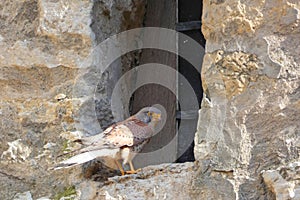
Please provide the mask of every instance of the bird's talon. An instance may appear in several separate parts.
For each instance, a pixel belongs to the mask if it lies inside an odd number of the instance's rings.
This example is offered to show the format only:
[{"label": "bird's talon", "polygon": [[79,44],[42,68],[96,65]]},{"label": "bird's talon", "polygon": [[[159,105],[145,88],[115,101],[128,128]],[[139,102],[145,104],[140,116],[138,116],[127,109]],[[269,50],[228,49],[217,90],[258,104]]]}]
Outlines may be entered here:
[{"label": "bird's talon", "polygon": [[135,174],[141,171],[141,169],[136,169],[138,170],[132,170],[126,171],[126,174]]}]

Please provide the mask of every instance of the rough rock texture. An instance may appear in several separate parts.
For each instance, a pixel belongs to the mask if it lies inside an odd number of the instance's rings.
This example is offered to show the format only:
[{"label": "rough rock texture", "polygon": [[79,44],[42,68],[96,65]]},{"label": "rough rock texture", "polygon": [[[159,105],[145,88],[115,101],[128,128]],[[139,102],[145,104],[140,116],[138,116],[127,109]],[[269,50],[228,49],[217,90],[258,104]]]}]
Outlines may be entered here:
[{"label": "rough rock texture", "polygon": [[[145,168],[146,180],[143,172],[135,176],[129,176],[125,178],[114,178],[108,183],[100,186],[90,193],[94,199],[210,199],[299,199],[299,165],[300,141],[299,137],[300,131],[300,90],[299,86],[300,64],[299,51],[300,39],[300,5],[298,1],[264,0],[249,1],[243,0],[237,1],[233,0],[221,1],[203,0],[202,30],[206,39],[206,52],[202,69],[202,76],[204,92],[204,97],[199,115],[199,122],[195,140],[195,156],[197,163],[189,164],[163,166],[164,170],[153,173],[161,167]],[[177,174],[177,169],[181,174]]]},{"label": "rough rock texture", "polygon": [[289,166],[279,167],[279,168],[275,170],[271,170],[263,171],[262,174],[265,183],[272,192],[276,195],[276,199],[290,199],[291,196],[295,199],[300,199],[300,183],[299,179],[300,173],[300,164],[299,162],[295,162],[288,165]]},{"label": "rough rock texture", "polygon": [[[147,199],[235,199],[235,195],[232,189],[230,191],[226,191],[227,188],[233,188],[232,184],[221,175],[214,172],[209,169],[205,165],[201,165],[197,163],[173,164],[164,164],[156,166],[151,166],[143,168],[142,171],[135,175],[120,177],[114,177],[103,183],[91,182],[82,182],[78,188],[81,191],[86,191],[81,193],[80,199],[95,199],[99,200],[114,199],[130,200]],[[209,180],[204,178],[202,174],[209,174],[212,176]],[[202,186],[205,181],[207,190],[200,189]],[[220,184],[227,187],[221,187]]]},{"label": "rough rock texture", "polygon": [[[294,0],[203,0],[202,30],[207,41],[206,50],[202,71],[204,94],[195,141],[195,163],[175,164],[166,164],[144,168],[140,173],[131,176],[107,178],[116,172],[99,171],[99,163],[95,162],[79,167],[58,171],[48,170],[56,161],[55,156],[72,149],[71,139],[83,133],[93,134],[112,123],[113,119],[110,107],[110,96],[114,85],[120,76],[134,60],[131,55],[116,60],[106,71],[97,57],[98,53],[94,47],[110,36],[123,30],[140,26],[143,20],[145,1],[125,0],[71,0],[26,0],[18,1],[2,0],[0,7],[0,132],[0,199],[173,199],[300,199],[299,179],[300,125],[299,53],[300,49],[300,3]],[[119,63],[127,63],[122,70]]]},{"label": "rough rock texture", "polygon": [[[54,171],[49,170],[56,161],[55,157],[71,148],[70,140],[82,133],[93,134],[101,130],[100,126],[94,128],[95,120],[98,125],[97,117],[81,114],[90,112],[95,115],[95,109],[101,108],[104,112],[98,117],[101,125],[106,126],[113,121],[110,111],[109,97],[110,93],[109,88],[114,86],[108,83],[116,81],[122,69],[119,64],[113,69],[109,69],[105,72],[106,76],[101,77],[102,72],[93,70],[101,67],[100,61],[91,59],[95,57],[94,47],[110,36],[126,29],[141,25],[143,19],[145,2],[130,0],[123,1],[97,0],[93,1],[87,0],[26,0],[18,1],[2,0],[0,7],[0,130],[0,199],[19,199],[49,197],[58,198],[65,189],[69,193],[73,192],[67,187],[79,178],[75,175],[80,173],[79,168],[68,171]],[[94,90],[100,97],[95,104],[94,93],[87,93]],[[98,82],[103,85],[102,89],[95,90]]]},{"label": "rough rock texture", "polygon": [[[299,179],[290,175],[299,173],[298,167],[288,167],[299,161],[300,145],[300,126],[299,122],[300,116],[300,59],[299,55],[300,35],[300,1],[262,0],[251,1],[243,0],[212,1],[204,0],[202,20],[203,24],[202,30],[206,39],[206,51],[202,71],[202,77],[205,97],[203,98],[195,145],[195,156],[197,160],[209,160],[211,163],[210,167],[226,177],[232,184],[234,188],[227,188],[234,191],[238,199],[299,199]],[[283,175],[280,169],[286,169],[288,175]],[[227,176],[230,171],[232,176]]]}]

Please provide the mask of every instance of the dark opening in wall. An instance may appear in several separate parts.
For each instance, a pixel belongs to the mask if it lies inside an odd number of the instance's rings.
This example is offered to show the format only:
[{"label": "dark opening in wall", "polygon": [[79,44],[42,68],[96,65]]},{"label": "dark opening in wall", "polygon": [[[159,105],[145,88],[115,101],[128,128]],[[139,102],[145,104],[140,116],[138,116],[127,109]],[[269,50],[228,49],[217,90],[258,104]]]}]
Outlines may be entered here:
[{"label": "dark opening in wall", "polygon": [[[181,131],[178,134],[177,143],[171,151],[158,155],[160,157],[148,158],[144,155],[135,157],[135,163],[143,163],[144,165],[165,163],[166,162],[181,162],[194,161],[194,153],[193,151],[194,145],[193,141],[197,127],[198,117],[198,112],[202,99],[202,90],[200,70],[202,65],[194,66],[183,58],[174,54],[156,49],[143,49],[141,55],[139,64],[154,63],[160,63],[175,69],[183,76],[178,78],[174,82],[177,86],[177,100],[175,95],[164,91],[161,86],[149,85],[138,89],[133,96],[131,105],[132,107],[131,111],[134,113],[142,107],[152,105],[163,101],[169,118],[163,130],[151,140],[149,144],[145,148],[145,152],[149,150],[167,143],[170,139],[174,138],[179,127],[181,127]],[[202,1],[196,0],[148,0],[147,3],[144,25],[146,27],[161,27],[176,30],[188,36],[196,41],[203,47],[205,46],[205,40],[201,32]],[[184,110],[181,110],[180,102],[188,105],[190,100],[189,96],[190,94],[181,84],[183,78],[189,81],[197,97],[198,102],[197,106],[192,105]],[[186,43],[185,39],[180,38],[172,38],[179,51]],[[201,60],[204,54],[204,52],[189,52]],[[187,112],[189,116],[186,119]],[[165,77],[172,79],[172,77]]]},{"label": "dark opening in wall", "polygon": [[[131,115],[134,114],[143,107],[155,104],[161,104],[166,110],[168,117],[167,121],[163,130],[152,138],[149,144],[144,148],[143,152],[146,153],[160,149],[166,146],[176,136],[179,126],[181,129],[177,136],[177,141],[168,149],[158,154],[141,154],[134,158],[135,167],[139,168],[149,165],[174,162],[181,162],[194,161],[193,142],[197,127],[198,117],[198,112],[202,98],[202,89],[200,71],[202,62],[196,66],[194,66],[186,60],[175,54],[170,52],[157,49],[145,49],[131,52],[122,56],[107,69],[107,78],[105,71],[103,77],[104,81],[99,82],[103,85],[98,85],[97,91],[101,94],[101,90],[111,90],[114,86],[115,81],[114,77],[118,77],[118,73],[123,74],[140,65],[151,63],[159,63],[167,66],[179,72],[183,76],[173,77],[166,76],[165,78],[173,82],[176,89],[177,95],[162,86],[157,84],[149,84],[139,88],[133,94],[129,110]],[[205,41],[201,31],[201,23],[202,1],[196,0],[148,0],[147,3],[144,24],[145,27],[157,27],[166,28],[179,31],[198,42],[201,46],[205,47]],[[100,110],[97,114],[101,127],[106,128],[111,122],[112,113],[108,109],[103,112],[104,108],[109,108],[109,94],[111,93],[106,91],[102,93],[108,94],[106,99],[96,101],[96,110]],[[181,84],[183,78],[189,82],[193,89],[198,102],[196,106],[193,104],[189,104],[190,98],[189,94]],[[179,52],[188,42],[181,37],[171,39]],[[196,51],[194,52],[187,52],[197,59],[201,60],[204,52]],[[94,175],[94,171],[86,170],[88,175]],[[191,106],[183,109],[182,104]],[[111,76],[116,72],[117,76]],[[95,161],[93,166],[99,162]],[[97,169],[96,166],[90,169]]]},{"label": "dark opening in wall", "polygon": [[[196,0],[178,0],[178,21],[177,30],[181,32],[190,37],[196,41],[203,47],[205,47],[205,40],[201,30],[202,3],[202,1]],[[185,141],[189,141],[191,140],[186,138],[194,137],[197,127],[198,117],[198,113],[192,105],[189,109],[189,114],[193,113],[191,114],[195,117],[189,117],[189,119],[178,119],[178,127],[182,124],[186,127],[182,127],[183,131],[180,132],[178,142],[178,152],[186,151],[177,159],[177,162],[181,162],[194,161],[194,143],[191,144],[187,150],[180,148],[186,148]],[[199,72],[201,70],[201,66],[193,66],[183,58],[179,57],[178,60],[178,69],[179,73],[183,75],[189,82],[193,88],[195,92],[199,105],[199,109],[202,99],[203,92],[202,88],[201,75]],[[186,91],[181,86],[181,81],[179,76],[178,85],[179,101],[182,102],[189,101],[189,99],[186,95]],[[184,46],[187,41],[179,36],[178,40],[178,44],[179,52],[183,45]],[[201,57],[203,57],[204,52],[190,52],[192,53],[202,55]],[[179,111],[186,112],[188,111],[182,111],[179,106]],[[183,124],[182,121],[186,121]],[[198,69],[194,68],[197,67]]]}]

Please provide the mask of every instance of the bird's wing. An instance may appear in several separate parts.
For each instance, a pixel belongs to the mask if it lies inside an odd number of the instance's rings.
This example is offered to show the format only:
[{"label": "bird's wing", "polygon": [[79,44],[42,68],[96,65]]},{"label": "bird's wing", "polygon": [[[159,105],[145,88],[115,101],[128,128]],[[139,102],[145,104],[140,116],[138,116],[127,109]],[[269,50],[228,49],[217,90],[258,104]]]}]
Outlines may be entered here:
[{"label": "bird's wing", "polygon": [[118,124],[113,124],[104,131],[98,134],[92,136],[86,137],[79,139],[78,139],[73,142],[77,142],[86,146],[91,145],[92,145],[98,142],[103,143],[102,141],[105,135],[109,134],[117,125]]},{"label": "bird's wing", "polygon": [[108,149],[119,148],[125,146],[132,146],[140,143],[149,138],[145,136],[150,134],[147,133],[151,130],[147,124],[139,120],[134,117],[131,117],[126,120],[121,122],[116,123],[109,127],[103,132],[99,134],[92,136],[87,137],[80,139],[74,141],[79,142],[85,146],[81,149],[76,151],[76,153],[84,153],[90,151],[98,150],[106,148]]},{"label": "bird's wing", "polygon": [[132,146],[140,143],[144,141],[149,138],[152,134],[152,130],[148,125],[148,124],[143,122],[143,121],[137,119],[133,116],[124,121],[117,124],[116,125],[113,129],[104,136],[106,142],[110,144],[111,145],[118,147],[128,146]]},{"label": "bird's wing", "polygon": [[95,135],[74,140],[73,142],[79,143],[82,144],[82,147],[78,149],[59,155],[58,157],[61,157],[66,155],[75,154],[81,154],[87,152],[99,150],[104,149],[108,149],[112,148],[112,146],[106,143],[104,139],[103,140],[104,135],[111,131],[114,127],[116,125],[111,125],[113,126],[108,127],[105,131]]},{"label": "bird's wing", "polygon": [[114,129],[115,125],[113,125],[105,130],[105,131],[96,135],[75,140],[74,142],[82,143],[83,147],[83,148],[75,150],[62,155],[73,154],[78,154],[66,160],[61,162],[53,168],[54,170],[63,168],[67,168],[81,164],[89,161],[94,159],[98,157],[115,157],[117,153],[118,153],[120,149],[109,144],[104,138],[104,136]]},{"label": "bird's wing", "polygon": [[132,146],[141,143],[150,138],[152,134],[151,135],[152,130],[147,124],[142,121],[137,119],[133,116],[126,120],[112,125],[103,132],[96,135],[83,138],[73,141],[83,144],[83,148],[67,153],[68,154],[73,153],[77,154],[104,149],[112,149],[119,148],[125,146]]}]

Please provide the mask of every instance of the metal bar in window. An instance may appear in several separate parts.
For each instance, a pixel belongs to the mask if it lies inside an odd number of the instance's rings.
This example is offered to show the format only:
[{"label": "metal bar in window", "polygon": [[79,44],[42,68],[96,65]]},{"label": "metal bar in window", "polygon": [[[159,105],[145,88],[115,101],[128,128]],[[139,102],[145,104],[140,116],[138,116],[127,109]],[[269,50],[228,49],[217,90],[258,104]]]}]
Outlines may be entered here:
[{"label": "metal bar in window", "polygon": [[181,111],[179,111],[177,110],[176,113],[176,119],[198,119],[198,110]]},{"label": "metal bar in window", "polygon": [[202,25],[201,21],[190,21],[188,22],[180,22],[176,24],[176,26],[175,30],[178,31],[186,31],[195,30],[199,30],[201,29],[201,25]]}]

